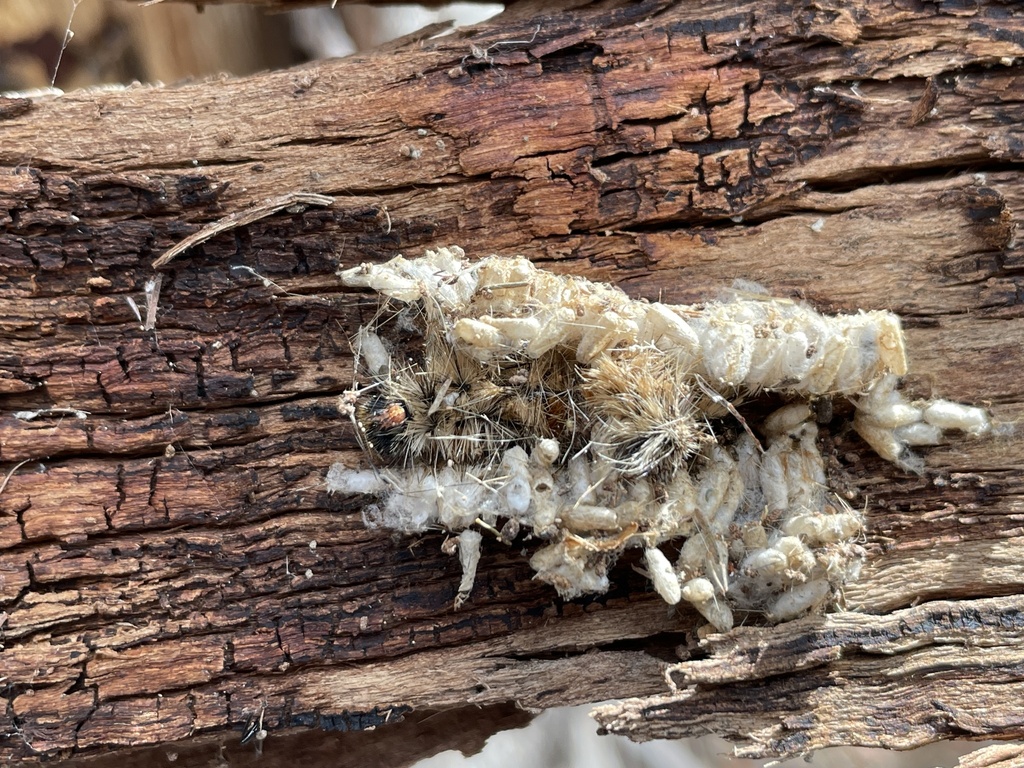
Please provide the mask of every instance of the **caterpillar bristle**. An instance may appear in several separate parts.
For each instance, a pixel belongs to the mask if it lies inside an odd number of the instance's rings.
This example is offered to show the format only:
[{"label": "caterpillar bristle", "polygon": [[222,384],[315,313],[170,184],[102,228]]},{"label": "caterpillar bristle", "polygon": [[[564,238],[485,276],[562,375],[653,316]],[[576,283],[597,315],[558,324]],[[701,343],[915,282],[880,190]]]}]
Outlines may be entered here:
[{"label": "caterpillar bristle", "polygon": [[652,347],[603,356],[583,372],[582,395],[592,422],[590,439],[598,454],[627,476],[635,477],[653,474],[671,476],[712,437],[702,421],[691,390],[676,358]]},{"label": "caterpillar bristle", "polygon": [[[423,258],[364,265],[340,273],[347,285],[375,290],[409,307],[405,312],[380,311],[371,327],[359,330],[355,346],[365,361],[359,373],[372,382],[347,393],[340,404],[359,426],[360,442],[390,466],[378,473],[335,465],[328,476],[328,488],[342,493],[368,493],[380,499],[366,519],[401,531],[423,531],[436,524],[460,535],[459,551],[466,572],[457,603],[468,596],[479,553],[479,532],[523,529],[544,543],[530,561],[538,576],[566,598],[609,589],[609,567],[627,548],[642,547],[648,574],[659,594],[670,604],[689,603],[721,632],[734,626],[734,610],[780,622],[822,608],[860,571],[864,519],[831,490],[811,404],[826,395],[852,399],[854,428],[882,457],[918,472],[923,462],[908,447],[936,443],[952,428],[980,437],[998,429],[986,410],[940,400],[910,402],[897,385],[908,368],[899,318],[881,310],[829,317],[800,302],[757,295],[677,307],[630,298],[616,286],[539,270],[525,258],[490,257],[470,264],[461,248],[430,250]],[[749,425],[759,410],[736,407],[762,391],[789,403]]]}]

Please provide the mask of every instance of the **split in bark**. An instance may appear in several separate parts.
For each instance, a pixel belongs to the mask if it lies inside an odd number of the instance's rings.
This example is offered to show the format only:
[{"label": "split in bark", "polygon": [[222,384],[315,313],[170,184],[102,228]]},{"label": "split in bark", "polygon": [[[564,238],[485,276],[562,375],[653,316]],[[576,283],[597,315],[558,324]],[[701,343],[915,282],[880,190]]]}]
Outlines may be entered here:
[{"label": "split in bark", "polygon": [[[322,479],[331,462],[360,460],[354,437],[335,400],[352,381],[348,335],[377,311],[372,298],[339,290],[336,268],[455,242],[474,255],[523,253],[553,269],[617,283],[632,295],[693,303],[742,277],[829,311],[890,308],[906,319],[913,392],[990,405],[997,419],[1013,423],[1022,413],[1021,239],[1024,20],[1016,6],[989,0],[971,5],[768,3],[600,5],[544,13],[514,5],[497,21],[435,39],[409,40],[378,53],[252,77],[191,85],[0,100],[0,463],[0,603],[4,649],[0,755],[6,762],[113,752],[123,761],[152,748],[213,756],[262,714],[269,739],[310,724],[361,735],[304,734],[318,744],[389,737],[397,719],[482,706],[497,721],[510,701],[531,708],[636,697],[599,716],[605,727],[642,739],[715,729],[742,743],[746,754],[791,754],[838,743],[907,747],[942,738],[1016,738],[1024,732],[1018,679],[1024,554],[1022,438],[951,444],[930,452],[924,477],[905,476],[872,455],[837,415],[824,439],[832,474],[869,508],[869,567],[846,597],[852,612],[770,629],[746,628],[697,644],[694,613],[670,614],[624,561],[608,596],[566,605],[537,583],[520,552],[488,548],[469,604],[453,613],[459,565],[439,552],[441,533],[410,541],[363,528],[356,500],[327,497]],[[146,296],[155,257],[215,221],[292,192],[334,196],[333,206],[285,210],[217,235],[173,260]],[[663,673],[682,656],[671,697]]]}]

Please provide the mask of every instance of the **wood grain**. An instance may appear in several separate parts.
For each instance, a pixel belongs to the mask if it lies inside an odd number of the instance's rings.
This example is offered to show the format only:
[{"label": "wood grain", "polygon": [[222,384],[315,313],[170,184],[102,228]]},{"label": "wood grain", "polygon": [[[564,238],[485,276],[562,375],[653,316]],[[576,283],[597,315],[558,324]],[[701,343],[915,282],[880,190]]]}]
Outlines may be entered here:
[{"label": "wood grain", "polygon": [[[869,511],[868,566],[845,596],[851,613],[700,639],[696,614],[669,611],[624,560],[608,595],[566,604],[535,581],[521,551],[489,545],[470,602],[453,612],[460,567],[440,551],[442,532],[407,539],[363,527],[358,500],[327,496],[322,480],[331,463],[363,460],[336,399],[352,382],[349,336],[378,309],[373,296],[341,290],[335,270],[455,242],[474,255],[523,253],[547,268],[614,282],[634,296],[698,302],[743,278],[828,311],[887,308],[904,316],[911,360],[910,391],[985,405],[1009,425],[1024,414],[1021,217],[1024,18],[1013,4],[774,3],[605,3],[562,9],[515,5],[493,22],[355,57],[245,78],[0,101],[0,464],[0,593],[1,761],[163,761],[170,752],[200,763],[226,749],[241,762],[258,760],[240,735],[262,713],[269,735],[262,748],[285,759],[302,743],[309,766],[328,765],[340,749],[384,749],[403,733],[424,733],[427,713],[459,723],[483,706],[473,737],[449,733],[449,745],[471,746],[507,720],[510,702],[531,709],[612,699],[630,700],[600,715],[603,726],[642,739],[708,730],[729,735],[750,755],[796,755],[826,744],[880,744],[901,749],[943,738],[1020,738],[1020,601],[1024,591],[1024,441],[1016,431],[995,440],[958,440],[928,452],[925,476],[908,476],[879,460],[849,429],[841,402],[823,438],[833,482]],[[159,255],[213,223],[289,194],[333,196],[332,206],[285,209],[204,240],[166,265],[150,331],[136,316]],[[395,759],[396,765],[444,747],[443,727]],[[673,696],[663,673],[681,659]]]}]

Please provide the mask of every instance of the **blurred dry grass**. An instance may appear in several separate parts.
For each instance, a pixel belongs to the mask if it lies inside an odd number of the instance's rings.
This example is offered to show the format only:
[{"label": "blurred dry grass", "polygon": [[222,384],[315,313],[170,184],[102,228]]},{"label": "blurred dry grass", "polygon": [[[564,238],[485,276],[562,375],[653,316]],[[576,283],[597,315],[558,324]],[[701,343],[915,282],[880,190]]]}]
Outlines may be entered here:
[{"label": "blurred dry grass", "polygon": [[[144,7],[118,0],[0,0],[0,91],[26,90],[54,86],[65,90],[132,81],[169,83],[226,73],[241,75],[298,64],[314,58],[343,55],[373,46],[441,19],[456,18],[462,23],[473,23],[497,12],[499,5],[462,4],[429,12],[412,6],[320,8],[275,15],[243,5],[214,5],[199,13],[193,5],[175,3]],[[482,753],[470,761],[448,752],[421,763],[423,768],[531,766],[535,768],[689,768],[718,765],[739,768],[761,765],[762,761],[734,760],[726,743],[710,737],[685,743],[632,744],[620,738],[596,737],[596,725],[579,709],[546,712],[529,729],[496,735]],[[955,765],[958,757],[982,746],[977,743],[937,744],[907,753],[859,749],[832,749],[818,754],[807,764],[824,768],[923,768]],[[54,82],[54,70],[59,57],[61,63]],[[780,765],[799,765],[794,760]]]},{"label": "blurred dry grass", "polygon": [[201,12],[188,3],[166,3],[145,7],[119,0],[0,0],[0,92],[49,87],[70,24],[71,36],[62,57],[54,86],[67,90],[112,83],[149,82],[171,83],[225,73],[240,75],[284,67],[317,58],[342,55],[371,47],[441,19],[457,18],[465,24],[494,15],[502,6],[464,3],[429,11],[413,6],[348,6],[332,9],[328,6],[284,13],[272,13],[242,4],[210,5]]},{"label": "blurred dry grass", "polygon": [[191,5],[167,4],[143,8],[120,0],[81,0],[74,9],[71,0],[0,0],[0,90],[20,90],[50,86],[70,20],[72,35],[61,60],[55,86],[67,90],[109,83],[148,82],[169,82],[223,72],[243,75],[263,69],[287,66],[305,58],[291,42],[289,26],[278,18],[241,5],[213,6],[200,13]]}]

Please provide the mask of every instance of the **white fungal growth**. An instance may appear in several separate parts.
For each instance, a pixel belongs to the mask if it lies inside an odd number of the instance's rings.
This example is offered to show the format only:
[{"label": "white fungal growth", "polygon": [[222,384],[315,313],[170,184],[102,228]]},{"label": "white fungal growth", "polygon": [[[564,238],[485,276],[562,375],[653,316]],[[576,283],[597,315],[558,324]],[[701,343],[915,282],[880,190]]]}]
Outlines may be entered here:
[{"label": "white fungal growth", "polygon": [[[631,299],[613,286],[541,271],[524,258],[491,257],[472,263],[455,247],[342,271],[345,285],[367,288],[407,306],[388,323],[360,329],[352,342],[370,382],[342,399],[375,466],[372,470],[332,466],[326,482],[333,492],[377,497],[363,509],[367,524],[411,532],[437,526],[458,534],[445,551],[458,552],[464,573],[455,606],[469,599],[485,531],[509,542],[522,532],[541,543],[529,560],[537,575],[568,599],[609,589],[609,570],[627,548],[642,550],[642,570],[667,604],[688,603],[719,631],[731,629],[737,612],[783,621],[826,607],[861,567],[863,518],[829,488],[812,406],[815,397],[845,396],[855,405],[854,427],[883,458],[916,472],[924,466],[909,446],[936,444],[952,428],[978,437],[993,431],[987,411],[946,401],[909,402],[895,386],[908,369],[899,318],[881,310],[827,317],[800,303],[747,293],[700,305],[676,306]],[[789,401],[758,424],[747,424],[734,404],[767,389]],[[410,357],[410,340],[423,348]]]},{"label": "white fungal growth", "polygon": [[975,436],[987,435],[991,430],[992,426],[988,413],[981,408],[963,405],[944,400],[935,400],[926,404],[922,413],[923,421],[929,425],[944,430],[957,429]]},{"label": "white fungal growth", "polygon": [[366,327],[359,329],[355,337],[355,354],[357,358],[356,364],[359,365],[360,357],[367,372],[374,376],[381,376],[386,374],[390,365],[390,354],[379,336]]},{"label": "white fungal growth", "polygon": [[460,532],[458,539],[458,548],[460,561],[463,571],[463,575],[455,601],[455,608],[459,608],[468,598],[474,585],[476,571],[481,555],[482,534],[474,530],[467,528]]},{"label": "white fungal growth", "polygon": [[659,595],[670,605],[675,605],[682,598],[679,577],[668,558],[658,548],[650,547],[645,550],[644,558],[647,566],[649,577]]},{"label": "white fungal growth", "polygon": [[859,399],[853,427],[879,455],[904,469],[919,473],[924,469],[921,458],[911,452],[909,446],[932,445],[939,444],[946,430],[958,430],[976,437],[990,435],[993,430],[993,424],[988,413],[983,409],[942,400],[913,403],[906,400],[902,393],[896,390],[897,377],[890,374],[872,383],[863,397]]},{"label": "white fungal growth", "polygon": [[682,597],[690,603],[719,631],[727,631],[732,628],[734,619],[729,605],[717,594],[715,588],[708,579],[698,577],[688,581],[682,590]]}]

